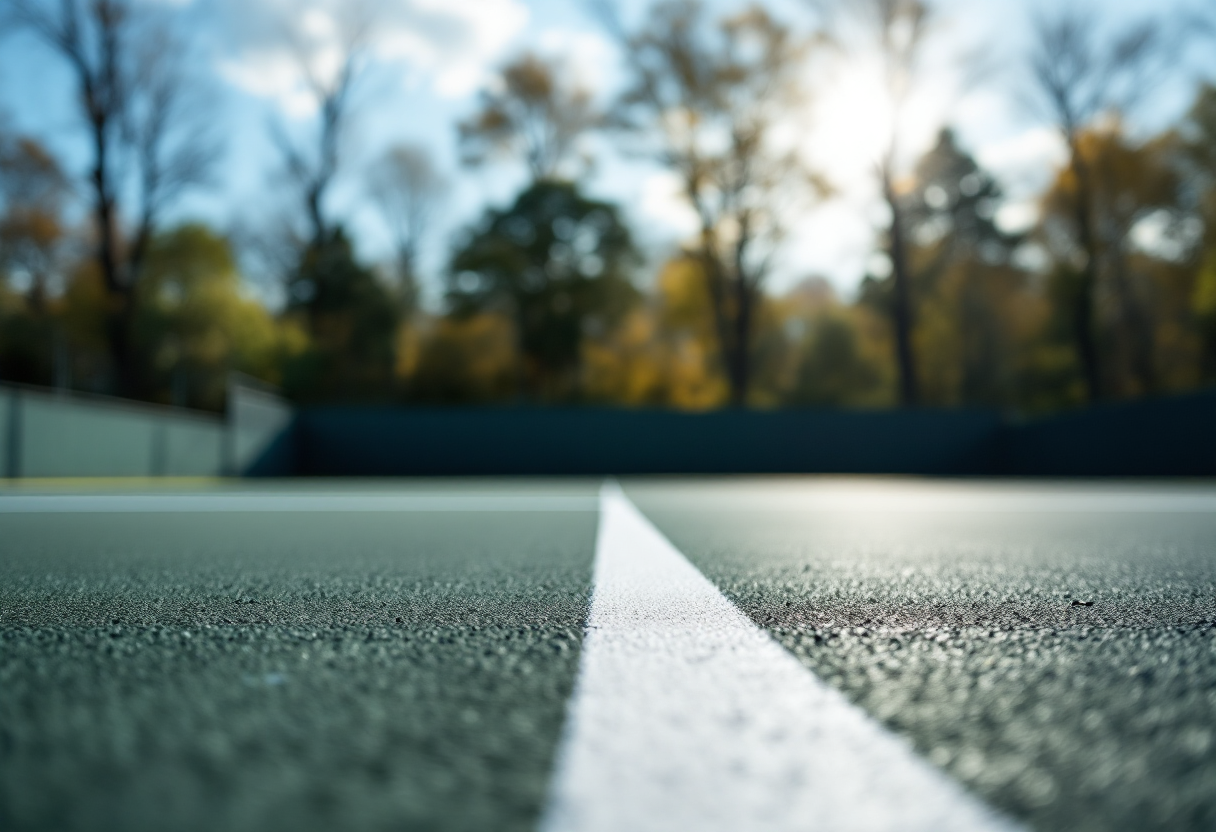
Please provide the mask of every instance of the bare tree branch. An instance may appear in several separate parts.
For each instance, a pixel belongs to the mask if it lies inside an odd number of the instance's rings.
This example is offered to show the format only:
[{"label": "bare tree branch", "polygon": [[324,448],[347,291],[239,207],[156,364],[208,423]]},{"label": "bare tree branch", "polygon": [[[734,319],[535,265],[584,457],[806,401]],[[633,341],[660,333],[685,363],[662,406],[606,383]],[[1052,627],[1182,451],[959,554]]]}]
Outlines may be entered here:
[{"label": "bare tree branch", "polygon": [[423,149],[403,144],[390,149],[370,171],[370,191],[393,235],[397,250],[397,266],[403,304],[408,312],[416,301],[418,256],[420,248],[428,233],[437,208],[444,196],[444,180],[436,170],[432,159]]},{"label": "bare tree branch", "polygon": [[579,140],[588,132],[602,125],[604,117],[594,106],[591,91],[579,85],[561,81],[571,74],[570,69],[555,62],[547,61],[532,53],[526,53],[506,64],[501,70],[498,89],[483,91],[480,110],[458,126],[465,163],[474,165],[483,164],[493,155],[519,153],[524,159],[534,182],[556,178],[578,161],[574,157]]},{"label": "bare tree branch", "polygon": [[[295,139],[277,117],[272,117],[270,126],[271,138],[282,156],[287,174],[299,190],[304,206],[310,244],[317,245],[332,236],[333,226],[326,213],[326,199],[340,168],[343,142],[351,115],[355,89],[369,61],[369,43],[374,24],[373,8],[367,2],[344,6],[337,22],[339,31],[336,42],[320,42],[307,36],[290,20],[283,20],[282,41],[292,58],[317,106],[316,129],[307,139]],[[337,67],[330,72],[325,71],[335,49],[339,57]]]},{"label": "bare tree branch", "polygon": [[699,217],[700,230],[687,255],[702,266],[721,355],[735,404],[746,402],[751,380],[755,319],[774,254],[786,237],[791,206],[808,195],[807,185],[814,182],[796,153],[779,145],[778,132],[805,101],[803,76],[812,43],[756,5],[723,20],[711,20],[705,5],[695,0],[675,0],[654,5],[648,19],[633,32],[627,32],[609,7],[597,9],[624,49],[632,77],[613,114],[612,124],[638,140],[636,151],[649,156],[675,173],[683,187],[683,196]]},{"label": "bare tree branch", "polygon": [[1026,63],[1038,97],[1040,113],[1058,129],[1068,151],[1068,168],[1075,182],[1073,222],[1080,264],[1070,312],[1075,348],[1090,400],[1098,400],[1104,396],[1103,372],[1097,342],[1095,315],[1095,293],[1099,282],[1101,237],[1094,218],[1099,213],[1095,200],[1101,188],[1080,144],[1084,133],[1102,116],[1117,120],[1140,104],[1169,69],[1172,39],[1154,19],[1129,24],[1104,40],[1084,10],[1071,8],[1034,20],[1035,43]]},{"label": "bare tree branch", "polygon": [[[190,56],[157,11],[127,0],[7,0],[5,7],[16,21],[33,33],[69,66],[76,81],[79,109],[88,133],[91,155],[89,186],[92,218],[97,242],[95,262],[111,299],[111,315],[107,327],[118,392],[135,396],[138,386],[130,329],[135,288],[141,277],[148,245],[163,208],[186,188],[201,183],[218,156],[218,145],[205,127],[205,101],[197,95],[198,81],[188,73]],[[123,197],[132,192],[138,195],[133,201]]]},{"label": "bare tree branch", "polygon": [[835,31],[840,42],[859,41],[880,61],[886,103],[891,115],[891,128],[883,155],[875,167],[882,194],[891,216],[887,232],[887,251],[892,267],[895,300],[892,319],[901,401],[906,407],[920,403],[920,385],[913,338],[915,311],[910,263],[903,217],[904,208],[896,182],[901,143],[907,108],[918,84],[937,19],[936,7],[926,0],[810,0],[812,6],[822,12]]}]

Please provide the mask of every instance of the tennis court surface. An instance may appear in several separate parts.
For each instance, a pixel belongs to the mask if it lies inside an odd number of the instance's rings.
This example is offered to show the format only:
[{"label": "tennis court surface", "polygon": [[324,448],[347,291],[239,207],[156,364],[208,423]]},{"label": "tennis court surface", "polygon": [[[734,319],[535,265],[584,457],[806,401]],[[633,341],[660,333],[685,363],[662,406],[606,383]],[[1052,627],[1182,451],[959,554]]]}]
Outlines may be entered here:
[{"label": "tennis court surface", "polygon": [[0,829],[17,830],[849,830],[942,829],[1131,830],[1216,828],[1216,485],[793,478],[341,482],[286,482],[148,489],[27,485],[0,491]]}]

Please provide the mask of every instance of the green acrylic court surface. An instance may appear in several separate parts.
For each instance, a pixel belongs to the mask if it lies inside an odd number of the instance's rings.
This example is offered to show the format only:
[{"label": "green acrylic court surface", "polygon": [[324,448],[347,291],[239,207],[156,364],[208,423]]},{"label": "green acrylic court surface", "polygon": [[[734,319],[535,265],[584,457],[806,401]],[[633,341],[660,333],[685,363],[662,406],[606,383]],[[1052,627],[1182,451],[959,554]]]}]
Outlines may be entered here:
[{"label": "green acrylic court surface", "polygon": [[737,829],[895,829],[894,811],[1003,829],[1127,830],[1216,828],[1216,487],[1208,484],[1081,483],[809,478],[596,481],[511,480],[140,485],[37,484],[0,490],[0,830],[593,830],[618,808],[638,830],[683,828],[708,807]]}]

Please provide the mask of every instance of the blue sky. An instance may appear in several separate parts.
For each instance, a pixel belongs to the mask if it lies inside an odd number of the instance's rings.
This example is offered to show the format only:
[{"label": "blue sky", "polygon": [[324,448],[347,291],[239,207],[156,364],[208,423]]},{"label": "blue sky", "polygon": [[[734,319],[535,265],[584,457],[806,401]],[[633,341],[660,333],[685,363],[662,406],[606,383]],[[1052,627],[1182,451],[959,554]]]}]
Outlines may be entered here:
[{"label": "blue sky", "polygon": [[[362,254],[371,260],[387,257],[390,239],[366,193],[367,167],[392,144],[406,142],[427,147],[450,183],[448,197],[423,255],[433,300],[452,232],[475,218],[486,205],[506,203],[524,179],[520,167],[506,164],[464,171],[455,156],[455,123],[475,108],[477,91],[503,60],[526,48],[564,59],[583,81],[607,97],[622,75],[613,47],[579,0],[381,0],[375,38],[377,61],[364,79],[344,153],[344,167],[328,208],[352,227]],[[213,186],[175,205],[173,219],[202,219],[220,228],[269,229],[285,209],[284,186],[274,175],[278,159],[266,129],[273,118],[300,132],[310,127],[310,107],[276,34],[282,20],[323,34],[347,0],[145,0],[172,7],[196,43],[200,73],[210,78],[227,154]],[[1058,141],[1018,100],[1028,20],[1040,4],[1015,0],[945,0],[946,19],[938,41],[944,58],[985,45],[999,71],[981,87],[963,90],[947,60],[931,70],[904,145],[909,159],[929,144],[942,122],[956,126],[965,145],[1003,180],[1012,200],[1003,218],[1013,226],[1032,218],[1033,199],[1059,155]],[[816,102],[806,121],[807,156],[837,184],[838,196],[801,217],[772,281],[778,291],[810,275],[825,275],[846,294],[856,285],[871,258],[875,229],[883,219],[869,174],[872,152],[863,139],[880,115],[867,108],[866,73],[862,66],[842,65],[818,78]],[[72,81],[59,61],[25,36],[10,34],[0,41],[0,108],[17,129],[41,137],[78,173],[86,160],[72,103]],[[587,183],[594,194],[620,201],[643,243],[656,259],[676,247],[689,222],[669,176],[642,161],[620,157],[607,142],[595,143],[597,164]],[[1157,129],[1185,110],[1199,76],[1216,77],[1216,52],[1209,45],[1206,55],[1198,47],[1182,57],[1171,81],[1154,95],[1134,127],[1145,132]],[[1096,0],[1090,4],[1103,24],[1150,13],[1175,17],[1196,0]],[[767,4],[785,17],[806,26],[813,19],[796,0],[775,0]],[[642,0],[620,3],[627,17],[644,7]],[[724,9],[739,5],[715,0]]]}]

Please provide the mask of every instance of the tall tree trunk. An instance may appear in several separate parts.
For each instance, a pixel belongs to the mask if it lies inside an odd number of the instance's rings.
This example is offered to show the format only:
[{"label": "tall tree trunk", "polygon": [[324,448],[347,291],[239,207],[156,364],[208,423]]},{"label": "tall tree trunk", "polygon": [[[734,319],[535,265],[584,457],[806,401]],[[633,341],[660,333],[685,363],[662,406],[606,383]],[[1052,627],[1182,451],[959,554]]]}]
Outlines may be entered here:
[{"label": "tall tree trunk", "polygon": [[110,294],[106,323],[107,344],[112,364],[113,376],[112,386],[116,394],[128,398],[137,398],[141,391],[139,381],[138,358],[133,335],[134,299],[129,291]]},{"label": "tall tree trunk", "polygon": [[1077,196],[1074,208],[1074,220],[1077,226],[1078,241],[1085,257],[1080,286],[1073,296],[1071,313],[1074,342],[1090,402],[1098,402],[1104,394],[1095,330],[1094,299],[1098,279],[1099,253],[1092,220],[1092,188],[1088,168],[1081,157],[1079,148],[1074,138],[1070,143],[1071,165],[1077,185]]},{"label": "tall tree trunk", "polygon": [[888,164],[882,171],[884,197],[891,213],[889,236],[889,257],[891,262],[895,294],[893,310],[896,360],[899,373],[900,403],[907,408],[920,404],[920,392],[912,337],[914,321],[910,266],[908,260],[900,206],[892,178],[891,168]]},{"label": "tall tree trunk", "polygon": [[98,237],[95,260],[106,291],[108,306],[106,314],[105,330],[112,375],[110,391],[119,396],[133,397],[138,393],[131,337],[132,296],[121,266],[117,225],[118,221],[109,166],[109,126],[107,118],[97,115],[91,121],[95,159],[90,181],[93,191],[93,213]]},{"label": "tall tree trunk", "polygon": [[1119,296],[1122,321],[1127,330],[1132,371],[1139,385],[1138,395],[1154,394],[1158,387],[1155,356],[1156,350],[1156,340],[1152,315],[1144,309],[1144,305],[1138,297],[1129,272],[1125,246],[1122,241],[1117,247],[1111,262],[1112,274]]},{"label": "tall tree trunk", "polygon": [[736,296],[733,344],[734,355],[731,361],[732,370],[730,374],[731,404],[736,407],[746,406],[751,380],[751,334],[754,305],[753,292],[742,275],[736,275],[735,280],[735,292]]},{"label": "tall tree trunk", "polygon": [[750,317],[752,304],[747,297],[747,288],[740,278],[730,276],[714,249],[710,232],[703,232],[703,244],[698,256],[705,280],[720,354],[730,391],[730,403],[735,406],[745,406],[750,382]]},{"label": "tall tree trunk", "polygon": [[977,276],[968,265],[959,299],[959,311],[958,322],[960,341],[961,380],[959,394],[960,403],[970,406],[977,405],[992,405],[999,400],[997,379],[1001,376],[993,340],[998,323],[991,311],[987,298],[977,284]]}]

